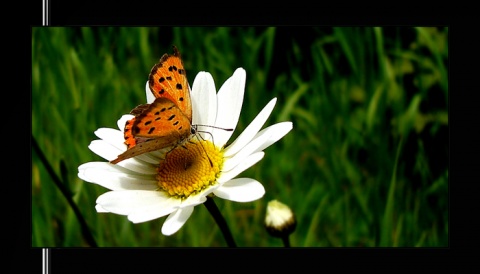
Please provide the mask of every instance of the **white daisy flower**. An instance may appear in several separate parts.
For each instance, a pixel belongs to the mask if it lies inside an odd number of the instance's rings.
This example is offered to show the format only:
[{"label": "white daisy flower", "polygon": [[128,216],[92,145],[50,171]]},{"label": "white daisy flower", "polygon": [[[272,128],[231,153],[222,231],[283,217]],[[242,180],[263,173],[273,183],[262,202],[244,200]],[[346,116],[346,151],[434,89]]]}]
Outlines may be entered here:
[{"label": "white daisy flower", "polygon": [[[147,153],[113,164],[106,162],[90,162],[80,165],[78,175],[82,180],[100,185],[111,190],[99,196],[96,201],[96,212],[108,212],[128,216],[128,220],[137,223],[149,221],[168,215],[161,230],[164,235],[171,235],[179,230],[191,215],[195,206],[205,202],[208,196],[215,196],[228,200],[239,202],[249,202],[261,198],[265,192],[263,185],[253,178],[236,178],[236,176],[262,159],[264,155],[264,150],[287,134],[293,127],[292,122],[281,122],[260,130],[273,110],[277,98],[273,98],[239,136],[230,145],[224,146],[234,132],[210,127],[198,127],[198,138],[193,137],[183,145]],[[243,68],[238,68],[234,73],[222,86],[217,93],[212,76],[207,72],[198,73],[192,85],[191,95],[193,114],[192,125],[209,125],[220,128],[235,129],[242,107],[245,87],[246,73]],[[89,147],[92,151],[110,162],[126,150],[123,131],[126,122],[134,116],[128,114],[121,117],[118,122],[119,129],[100,128],[94,132],[101,139],[92,141]],[[147,83],[146,90],[148,104],[154,100]]]}]

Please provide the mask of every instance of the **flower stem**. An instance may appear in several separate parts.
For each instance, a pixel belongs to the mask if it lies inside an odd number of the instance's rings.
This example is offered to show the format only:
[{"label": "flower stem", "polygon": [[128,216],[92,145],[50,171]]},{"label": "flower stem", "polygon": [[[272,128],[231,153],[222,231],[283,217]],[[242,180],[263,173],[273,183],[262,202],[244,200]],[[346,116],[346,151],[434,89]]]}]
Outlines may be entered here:
[{"label": "flower stem", "polygon": [[281,237],[284,244],[284,247],[292,247],[290,246],[289,235],[285,235]]},{"label": "flower stem", "polygon": [[[50,176],[55,184],[59,189],[73,210],[80,224],[82,233],[84,237],[88,244],[92,247],[97,247],[96,241],[91,233],[89,228],[79,209],[74,201],[73,202],[72,196],[69,191],[65,186],[67,182],[62,182],[60,178],[56,174],[53,168],[48,161],[46,157],[40,148],[33,135],[32,136],[32,145],[34,150],[37,154]],[[62,165],[61,169],[64,169]]]},{"label": "flower stem", "polygon": [[208,210],[215,220],[221,231],[229,247],[236,247],[236,244],[226,222],[215,203],[213,199],[213,198],[207,196],[207,199],[205,203],[204,203]]}]

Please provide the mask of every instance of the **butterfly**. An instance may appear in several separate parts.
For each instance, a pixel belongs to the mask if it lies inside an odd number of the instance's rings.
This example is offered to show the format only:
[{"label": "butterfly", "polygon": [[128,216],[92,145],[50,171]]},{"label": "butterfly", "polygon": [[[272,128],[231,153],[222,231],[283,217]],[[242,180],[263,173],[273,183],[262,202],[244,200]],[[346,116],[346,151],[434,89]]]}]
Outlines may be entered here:
[{"label": "butterfly", "polygon": [[130,113],[135,117],[126,122],[124,133],[125,143],[128,149],[109,163],[115,164],[126,159],[140,155],[149,152],[180,144],[196,133],[196,126],[192,126],[192,107],[190,95],[190,87],[187,78],[186,72],[179,52],[177,48],[173,45],[173,55],[165,53],[160,59],[158,63],[153,66],[149,75],[148,81],[149,87],[155,98],[151,104],[142,104],[133,109]]}]

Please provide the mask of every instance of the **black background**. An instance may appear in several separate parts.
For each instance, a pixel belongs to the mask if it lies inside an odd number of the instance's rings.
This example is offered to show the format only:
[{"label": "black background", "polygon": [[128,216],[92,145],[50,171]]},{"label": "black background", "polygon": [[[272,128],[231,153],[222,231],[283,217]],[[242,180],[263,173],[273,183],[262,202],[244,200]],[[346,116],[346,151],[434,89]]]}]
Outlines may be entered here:
[{"label": "black background", "polygon": [[[197,1],[197,6],[184,2],[161,1],[119,3],[107,1],[99,2],[49,0],[49,16],[47,20],[50,26],[95,26],[100,25],[127,26],[147,26],[151,25],[188,26],[200,25],[299,26],[305,25],[348,26],[356,25],[375,26],[414,26],[449,25],[449,63],[450,85],[449,96],[450,160],[449,164],[450,206],[450,246],[446,248],[291,248],[264,248],[260,249],[250,248],[225,249],[221,248],[169,249],[97,248],[51,248],[51,273],[105,273],[128,272],[143,273],[176,271],[241,271],[266,270],[273,274],[275,270],[290,269],[300,272],[304,269],[313,269],[319,272],[335,270],[372,270],[389,271],[393,269],[418,270],[450,269],[454,270],[469,269],[476,263],[478,269],[479,226],[477,222],[479,176],[477,175],[479,154],[477,133],[479,101],[477,97],[480,83],[471,81],[478,79],[479,69],[473,67],[478,54],[477,30],[475,26],[474,8],[462,8],[430,6],[422,9],[406,5],[380,9],[373,5],[333,7],[321,6],[298,6],[299,2],[287,3],[282,7],[276,4],[259,7],[259,3],[236,2],[219,6]],[[6,259],[8,273],[43,273],[42,248],[31,248],[31,172],[19,172],[25,157],[31,171],[31,142],[29,138],[26,153],[20,153],[14,145],[12,153],[6,148],[26,136],[31,137],[31,127],[24,135],[11,132],[10,128],[17,128],[10,117],[25,105],[25,96],[12,98],[4,97],[4,158],[4,168],[3,185],[11,187],[3,191],[3,214],[2,227],[9,229],[1,234],[7,241]],[[43,26],[44,11],[41,0],[35,1],[19,9],[29,20],[28,26],[22,29],[20,39],[5,35],[3,41],[4,46],[25,50],[14,55],[6,48],[4,56],[25,56],[28,67],[31,55],[31,26]],[[9,88],[10,78],[4,78],[3,94],[18,95],[13,90],[30,90],[31,73],[23,73],[19,65],[3,66],[8,72],[21,77]],[[28,178],[18,179],[17,174],[29,174]],[[15,84],[21,82],[26,89],[18,89]],[[18,156],[19,161],[12,160],[11,155]],[[19,47],[18,42],[24,42],[25,47]],[[31,125],[31,116],[26,115],[28,120]]]}]

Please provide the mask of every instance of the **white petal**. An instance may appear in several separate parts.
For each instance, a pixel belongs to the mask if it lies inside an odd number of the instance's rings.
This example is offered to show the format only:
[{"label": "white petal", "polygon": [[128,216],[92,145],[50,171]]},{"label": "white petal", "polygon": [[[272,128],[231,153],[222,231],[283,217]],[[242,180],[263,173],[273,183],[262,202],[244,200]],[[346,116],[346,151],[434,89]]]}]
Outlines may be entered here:
[{"label": "white petal", "polygon": [[179,208],[182,208],[191,206],[195,206],[197,205],[205,202],[206,200],[206,196],[210,194],[214,189],[218,188],[218,185],[214,185],[216,186],[211,186],[197,195],[191,195],[183,201]]},{"label": "white petal", "polygon": [[250,178],[239,178],[227,182],[213,192],[217,196],[224,199],[239,202],[248,202],[256,200],[260,198],[265,194],[265,190],[262,184],[255,180]]},{"label": "white petal", "polygon": [[[89,148],[95,153],[101,157],[109,161],[116,159],[118,155],[122,153],[123,151],[106,142],[102,140],[95,140],[90,143]],[[156,174],[155,166],[149,165],[144,162],[136,159],[140,157],[131,158],[121,161],[115,165],[143,174]]]},{"label": "white petal", "polygon": [[247,157],[256,152],[261,151],[257,149],[262,146],[271,136],[274,133],[270,131],[264,131],[263,134],[257,134],[257,136],[241,150],[231,158],[226,158],[226,160],[222,169],[222,170],[229,171],[240,163],[244,161]]},{"label": "white petal", "polygon": [[122,131],[110,128],[99,128],[94,132],[97,137],[120,149],[125,149],[125,143],[124,145],[125,140],[124,135]]},{"label": "white petal", "polygon": [[234,73],[221,87],[217,94],[218,102],[217,114],[215,124],[216,127],[233,129],[232,131],[228,131],[220,129],[212,129],[215,145],[219,147],[223,147],[231,136],[237,125],[243,102],[244,93],[245,89],[246,73],[243,68],[238,68]]},{"label": "white petal", "polygon": [[[117,165],[136,172],[146,174],[156,174],[155,165],[159,164],[160,158],[155,156],[155,153],[144,153],[146,154],[139,155],[135,157],[124,160],[116,164]],[[95,140],[90,143],[89,148],[95,153],[101,157],[109,161],[117,158],[119,154],[123,153],[126,149],[120,149],[102,140]]]},{"label": "white petal", "polygon": [[134,119],[134,116],[130,114],[126,114],[124,115],[117,121],[117,125],[119,129],[123,132],[124,131],[126,122],[132,119],[133,117]]},{"label": "white petal", "polygon": [[[124,166],[125,165],[121,163],[123,162],[128,163],[135,163],[138,165],[153,165],[157,166],[161,160],[165,158],[165,154],[172,149],[168,147],[167,148],[161,149],[154,151],[141,154],[131,158],[125,160],[117,164],[118,165]],[[126,149],[126,145],[125,148],[121,150],[122,154]]]},{"label": "white petal", "polygon": [[115,146],[104,140],[92,140],[88,147],[92,152],[109,161],[115,159],[119,154],[123,152],[122,150]]},{"label": "white petal", "polygon": [[162,149],[161,149],[150,152],[145,153],[134,157],[133,158],[142,162],[142,161],[146,163],[153,164],[156,168],[161,160],[165,159],[165,155],[170,151],[173,149],[171,147],[167,147]]},{"label": "white petal", "polygon": [[102,206],[97,204],[95,207],[96,211],[99,213],[108,213],[109,211],[104,209]]},{"label": "white petal", "polygon": [[[192,125],[204,125],[213,126],[215,122],[217,111],[217,101],[215,84],[213,79],[210,73],[206,72],[199,72],[195,78],[193,83],[193,87],[191,95],[192,103]],[[210,131],[210,128],[200,127],[199,126],[198,130],[203,131]],[[204,140],[209,134],[200,133]]]},{"label": "white petal", "polygon": [[177,210],[168,216],[163,225],[161,230],[162,234],[166,235],[168,236],[173,234],[179,230],[185,223],[191,215],[194,209],[193,205],[192,207],[187,207],[180,209]]},{"label": "white petal", "polygon": [[[131,158],[122,161],[114,165],[116,165],[122,167],[131,171],[133,171],[140,174],[148,174],[152,175],[157,173],[155,165],[149,164],[147,164],[144,162],[137,159],[141,157],[139,156]],[[157,163],[158,165],[158,160]]]},{"label": "white petal", "polygon": [[180,204],[180,200],[176,199],[173,202],[168,195],[163,192],[159,191],[135,190],[124,190],[122,191],[113,191],[107,192],[99,196],[96,201],[104,210],[117,214],[123,215],[127,215],[149,207],[158,205],[167,208],[175,209]]},{"label": "white petal", "polygon": [[259,161],[264,157],[265,153],[263,151],[261,152],[257,152],[253,154],[252,154],[246,158],[232,169],[228,171],[222,171],[221,175],[220,176],[217,180],[220,184],[224,183],[230,180],[245,170],[249,168],[255,164]]},{"label": "white petal", "polygon": [[276,98],[273,98],[263,109],[247,127],[238,137],[233,143],[229,145],[224,154],[225,157],[228,157],[236,153],[244,147],[247,143],[251,141],[261,128],[264,124],[270,115],[274,107],[276,102]]},{"label": "white petal", "polygon": [[160,200],[147,206],[139,208],[133,212],[128,215],[128,219],[133,222],[136,223],[144,222],[159,218],[163,216],[167,215],[177,210],[181,202],[179,199],[173,198],[171,197],[165,200]]},{"label": "white petal", "polygon": [[145,88],[146,94],[147,103],[150,104],[155,100],[155,96],[154,96],[152,91],[150,89],[149,85],[149,81],[147,81],[146,84]]},{"label": "white petal", "polygon": [[147,176],[149,175],[138,174],[126,171],[124,168],[104,162],[91,162],[80,165],[78,169],[79,170],[78,177],[83,180],[88,182],[95,183],[111,190],[154,190],[158,188],[157,181],[153,175]]},{"label": "white petal", "polygon": [[265,134],[269,131],[272,133],[268,139],[268,140],[263,143],[256,151],[261,151],[273,144],[286,135],[293,127],[293,123],[291,122],[281,122],[264,129],[264,130],[260,131],[257,135],[258,136]]},{"label": "white petal", "polygon": [[138,160],[139,162],[143,162],[155,165],[159,165],[158,164],[163,157],[162,156],[158,157],[156,153],[153,153],[158,151],[153,151],[155,152],[150,152],[139,155],[134,157],[134,159]]}]

